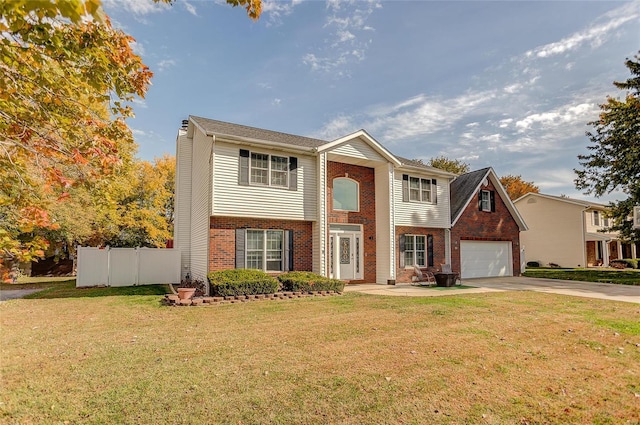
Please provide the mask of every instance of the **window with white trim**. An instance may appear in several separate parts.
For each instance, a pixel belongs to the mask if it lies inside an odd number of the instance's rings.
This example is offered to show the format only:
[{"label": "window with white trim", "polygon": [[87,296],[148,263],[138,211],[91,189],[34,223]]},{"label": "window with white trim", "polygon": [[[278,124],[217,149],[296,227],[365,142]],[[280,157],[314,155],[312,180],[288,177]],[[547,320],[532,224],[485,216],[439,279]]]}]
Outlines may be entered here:
[{"label": "window with white trim", "polygon": [[600,226],[600,212],[598,211],[593,211],[593,225],[596,226]]},{"label": "window with white trim", "polygon": [[333,179],[333,210],[352,211],[356,212],[359,211],[359,187],[358,182],[349,178],[343,177]]},{"label": "window with white trim", "polygon": [[419,178],[409,176],[409,197],[410,201],[425,202],[431,202],[431,190],[432,185],[430,179]]},{"label": "window with white trim", "polygon": [[486,212],[490,212],[492,211],[491,204],[491,191],[487,190],[481,190],[480,195],[480,200],[481,210]]},{"label": "window with white trim", "polygon": [[258,230],[246,229],[246,268],[267,271],[283,271],[284,232],[281,230]]},{"label": "window with white trim", "polygon": [[405,235],[405,244],[404,249],[405,267],[412,267],[416,265],[423,267],[426,267],[426,236],[422,235]]},{"label": "window with white trim", "polygon": [[407,174],[402,174],[402,202],[417,202],[437,204],[437,180],[411,176]]},{"label": "window with white trim", "polygon": [[284,187],[288,187],[289,158],[273,155],[251,152],[250,163],[250,183],[254,184]]}]

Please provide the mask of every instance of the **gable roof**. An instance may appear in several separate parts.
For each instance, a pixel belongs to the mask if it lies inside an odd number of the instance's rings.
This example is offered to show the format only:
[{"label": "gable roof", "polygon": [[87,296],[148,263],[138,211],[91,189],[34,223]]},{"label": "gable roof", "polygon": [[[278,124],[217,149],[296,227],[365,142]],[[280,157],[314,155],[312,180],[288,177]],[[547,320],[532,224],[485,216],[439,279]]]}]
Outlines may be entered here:
[{"label": "gable roof", "polygon": [[363,140],[383,157],[396,166],[413,169],[442,176],[450,179],[456,177],[456,174],[424,164],[420,161],[404,158],[393,154],[362,129],[353,133],[330,142],[323,140],[242,125],[190,115],[189,120],[190,124],[187,130],[187,136],[192,138],[193,130],[192,124],[200,129],[204,134],[242,142],[293,148],[310,152],[328,150],[354,139],[359,138]]},{"label": "gable roof", "polygon": [[525,198],[534,196],[548,199],[561,202],[578,205],[587,208],[603,209],[607,209],[609,207],[603,204],[561,196],[548,195],[534,192],[529,192],[514,201],[514,204],[520,202]]},{"label": "gable roof", "polygon": [[527,230],[528,228],[498,178],[495,172],[491,167],[481,169],[458,176],[450,185],[451,219],[451,224],[453,227],[469,204],[471,200],[479,190],[484,180],[491,180],[496,190],[519,227],[521,231]]},{"label": "gable roof", "polygon": [[252,127],[220,121],[194,116],[190,116],[190,121],[199,127],[207,135],[213,135],[227,137],[231,139],[242,139],[254,141],[270,142],[276,144],[292,145],[297,147],[313,149],[323,145],[329,142],[323,140],[294,135],[286,133]]},{"label": "gable roof", "polygon": [[432,174],[442,175],[449,178],[453,178],[457,176],[457,174],[453,173],[434,167],[425,164],[418,160],[414,160],[395,155],[395,156],[400,162],[403,168],[411,168],[422,171],[428,172]]}]

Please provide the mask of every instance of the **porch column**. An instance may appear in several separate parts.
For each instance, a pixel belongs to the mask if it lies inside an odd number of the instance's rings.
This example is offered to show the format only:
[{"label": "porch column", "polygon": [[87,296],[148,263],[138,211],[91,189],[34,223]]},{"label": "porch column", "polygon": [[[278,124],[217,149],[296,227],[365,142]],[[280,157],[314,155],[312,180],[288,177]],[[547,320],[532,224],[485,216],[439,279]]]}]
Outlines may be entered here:
[{"label": "porch column", "polygon": [[631,248],[631,258],[636,259],[637,257],[636,243],[632,243],[630,244]]},{"label": "porch column", "polygon": [[618,240],[616,241],[617,253],[618,254],[617,257],[618,259],[622,259],[623,258],[622,251],[622,243]]},{"label": "porch column", "polygon": [[598,243],[600,243],[603,249],[603,267],[608,267],[609,265],[609,259],[610,255],[609,248],[609,242],[607,241],[601,241]]}]

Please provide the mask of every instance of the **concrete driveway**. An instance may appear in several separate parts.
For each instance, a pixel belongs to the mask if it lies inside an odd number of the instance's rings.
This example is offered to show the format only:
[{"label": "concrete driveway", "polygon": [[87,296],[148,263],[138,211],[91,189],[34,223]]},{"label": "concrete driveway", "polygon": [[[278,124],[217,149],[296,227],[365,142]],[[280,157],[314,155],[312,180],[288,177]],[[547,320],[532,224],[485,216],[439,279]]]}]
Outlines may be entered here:
[{"label": "concrete driveway", "polygon": [[640,286],[582,282],[574,281],[520,277],[500,277],[498,278],[485,278],[467,279],[463,280],[463,285],[474,287],[467,289],[459,289],[453,288],[441,290],[426,287],[412,286],[408,284],[388,285],[367,284],[361,285],[349,285],[345,286],[345,292],[359,292],[378,295],[401,296],[448,296],[460,294],[497,292],[512,291],[532,291],[617,301],[640,303]]}]

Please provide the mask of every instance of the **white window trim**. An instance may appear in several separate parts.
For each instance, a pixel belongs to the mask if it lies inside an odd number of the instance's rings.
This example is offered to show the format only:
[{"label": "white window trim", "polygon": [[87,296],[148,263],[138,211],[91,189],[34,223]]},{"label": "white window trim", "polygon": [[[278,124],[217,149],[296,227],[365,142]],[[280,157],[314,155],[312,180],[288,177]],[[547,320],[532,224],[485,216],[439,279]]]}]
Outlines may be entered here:
[{"label": "white window trim", "polygon": [[[248,265],[249,259],[248,251],[258,251],[256,250],[248,250],[248,242],[249,238],[248,236],[250,231],[263,232],[263,245],[262,249],[263,269],[252,269],[255,270],[261,270],[267,273],[272,273],[283,272],[285,267],[284,260],[285,262],[285,243],[288,243],[285,238],[284,230],[278,229],[252,229],[246,229],[245,256],[245,261],[244,268],[249,269]],[[282,243],[280,260],[281,264],[280,270],[268,270],[267,263],[267,251],[268,253],[267,244],[267,232],[280,232],[282,235]]]},{"label": "white window trim", "polygon": [[[359,182],[353,179],[346,177],[337,177],[333,179],[334,183],[337,180],[348,180],[354,182],[356,185],[356,195],[357,209],[355,210],[351,210],[335,208],[335,205],[333,205],[332,206],[334,211],[358,212],[360,212],[360,186]],[[333,192],[333,196],[332,203],[332,205],[335,200],[335,192]]]},{"label": "white window trim", "polygon": [[[290,160],[288,156],[275,155],[263,152],[253,151],[249,151],[249,171],[248,169],[249,177],[248,175],[249,184],[253,186],[262,186],[267,187],[282,188],[284,189],[289,188],[290,173],[291,171],[289,162]],[[267,156],[267,178],[268,182],[267,184],[255,182],[252,180],[252,176],[253,164],[252,157],[254,154],[265,155]],[[286,172],[286,181],[284,185],[280,185],[272,184],[272,171],[280,172],[282,170],[272,170],[272,157],[286,158],[287,167]],[[264,170],[263,168],[259,168],[260,170]]]},{"label": "white window trim", "polygon": [[[481,190],[481,195],[480,193],[481,199],[482,211],[485,212],[491,212],[491,191],[489,190]],[[486,195],[486,201],[484,198],[485,193]]]},{"label": "white window trim", "polygon": [[[414,267],[414,265],[418,265],[420,267],[427,267],[428,258],[427,260],[428,254],[427,237],[426,235],[410,234],[405,234],[405,251],[401,254],[405,256],[405,269],[410,269]],[[424,251],[418,251],[415,249],[416,245],[415,237],[420,237],[424,239]],[[414,254],[417,252],[424,252],[424,264],[417,264],[417,256]],[[414,259],[413,264],[408,264],[406,260],[406,253],[409,251],[414,253],[413,257]],[[408,237],[414,238],[413,244],[414,248],[413,250],[406,249],[407,241],[406,243]]]},{"label": "white window trim", "polygon": [[[415,202],[422,203],[433,204],[433,200],[434,196],[433,197],[434,186],[432,183],[432,179],[410,175],[408,175],[409,181],[408,180],[409,187],[408,198],[409,202]],[[411,192],[412,191],[411,182],[412,179],[417,179],[419,184],[419,199],[412,199]],[[429,187],[429,194],[430,200],[423,200],[423,193],[426,189],[423,186],[423,182],[427,183]]]}]

